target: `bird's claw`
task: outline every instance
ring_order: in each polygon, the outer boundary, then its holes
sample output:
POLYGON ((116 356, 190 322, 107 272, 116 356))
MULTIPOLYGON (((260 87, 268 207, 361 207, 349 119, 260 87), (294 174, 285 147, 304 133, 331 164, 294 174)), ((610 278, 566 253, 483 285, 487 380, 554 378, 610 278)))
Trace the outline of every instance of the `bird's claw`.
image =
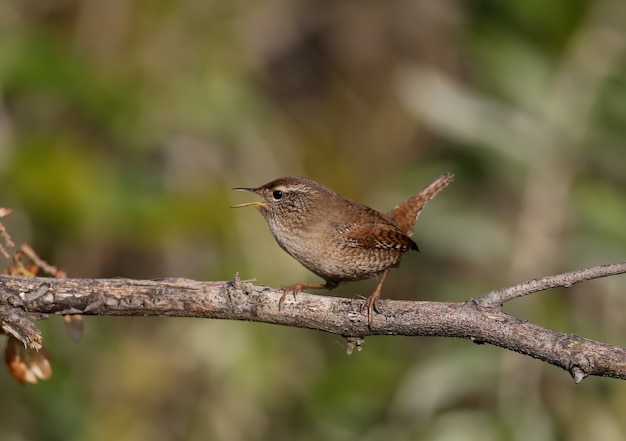
POLYGON ((368 327, 371 328, 373 323, 373 312, 380 313, 378 306, 378 299, 379 297, 375 295, 371 295, 365 299, 365 301, 361 307, 361 313, 363 313, 363 309, 367 309, 368 327))
POLYGON ((293 285, 291 286, 284 286, 279 288, 283 290, 283 293, 279 300, 278 305, 279 312, 282 309, 286 298, 290 292, 293 296, 295 302, 297 294, 297 293, 302 292, 302 288, 298 285, 293 285))

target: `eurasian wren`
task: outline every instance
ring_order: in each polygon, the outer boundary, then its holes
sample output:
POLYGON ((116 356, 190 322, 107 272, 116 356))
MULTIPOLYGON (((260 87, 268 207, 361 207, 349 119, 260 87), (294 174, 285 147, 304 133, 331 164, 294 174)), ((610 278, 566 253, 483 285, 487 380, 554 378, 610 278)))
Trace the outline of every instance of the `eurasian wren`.
POLYGON ((292 292, 295 298, 296 293, 308 288, 333 290, 340 282, 366 279, 381 275, 375 291, 367 298, 363 307, 367 309, 368 323, 372 324, 372 309, 378 312, 377 305, 382 286, 390 269, 398 266, 405 252, 412 250, 418 251, 417 245, 411 238, 417 217, 426 203, 453 181, 453 174, 446 173, 386 214, 381 213, 360 203, 344 198, 328 188, 312 180, 300 177, 282 177, 257 188, 234 188, 257 193, 264 200, 237 205, 233 208, 255 206, 264 217, 274 238, 282 248, 305 267, 325 280, 326 284, 314 284, 300 283, 282 288, 284 292, 279 302, 280 309, 288 293, 292 292))

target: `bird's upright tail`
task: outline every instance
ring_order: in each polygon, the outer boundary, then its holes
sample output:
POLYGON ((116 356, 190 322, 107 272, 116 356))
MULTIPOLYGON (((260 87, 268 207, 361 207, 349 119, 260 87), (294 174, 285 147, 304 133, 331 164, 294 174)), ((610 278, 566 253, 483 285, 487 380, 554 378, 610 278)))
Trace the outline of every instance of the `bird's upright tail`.
POLYGON ((449 172, 440 176, 406 201, 403 201, 386 214, 388 219, 410 237, 413 233, 414 227, 418 216, 425 205, 429 201, 454 180, 454 175, 449 172))

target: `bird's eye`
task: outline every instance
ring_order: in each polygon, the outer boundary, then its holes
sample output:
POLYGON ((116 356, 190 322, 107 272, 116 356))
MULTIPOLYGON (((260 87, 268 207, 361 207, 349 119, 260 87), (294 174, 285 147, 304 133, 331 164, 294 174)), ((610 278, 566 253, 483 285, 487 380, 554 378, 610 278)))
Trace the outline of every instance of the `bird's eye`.
POLYGON ((273 198, 276 200, 277 200, 281 199, 283 195, 283 191, 279 190, 274 190, 272 193, 273 198))

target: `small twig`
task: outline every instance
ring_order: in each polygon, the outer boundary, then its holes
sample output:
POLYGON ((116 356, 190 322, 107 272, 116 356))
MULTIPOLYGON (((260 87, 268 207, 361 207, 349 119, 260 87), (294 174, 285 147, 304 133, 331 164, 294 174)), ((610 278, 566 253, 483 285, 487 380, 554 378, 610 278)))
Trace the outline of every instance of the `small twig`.
POLYGON ((565 273, 538 278, 534 279, 512 286, 492 291, 476 299, 476 303, 484 307, 499 307, 505 302, 537 292, 558 287, 570 287, 575 284, 593 279, 626 273, 626 261, 597 266, 565 273))
POLYGON ((28 244, 23 244, 20 248, 20 252, 25 256, 29 258, 37 267, 41 269, 46 273, 54 277, 60 278, 64 278, 67 276, 64 272, 49 264, 39 257, 35 251, 28 244))
MULTIPOLYGON (((0 223, 0 237, 2 237, 7 247, 11 248, 14 247, 14 243, 13 243, 9 234, 2 223, 0 223)), ((12 209, 0 207, 0 218, 9 215, 12 211, 12 209)), ((11 258, 9 254, 0 242, 0 254, 7 258, 11 258)))

